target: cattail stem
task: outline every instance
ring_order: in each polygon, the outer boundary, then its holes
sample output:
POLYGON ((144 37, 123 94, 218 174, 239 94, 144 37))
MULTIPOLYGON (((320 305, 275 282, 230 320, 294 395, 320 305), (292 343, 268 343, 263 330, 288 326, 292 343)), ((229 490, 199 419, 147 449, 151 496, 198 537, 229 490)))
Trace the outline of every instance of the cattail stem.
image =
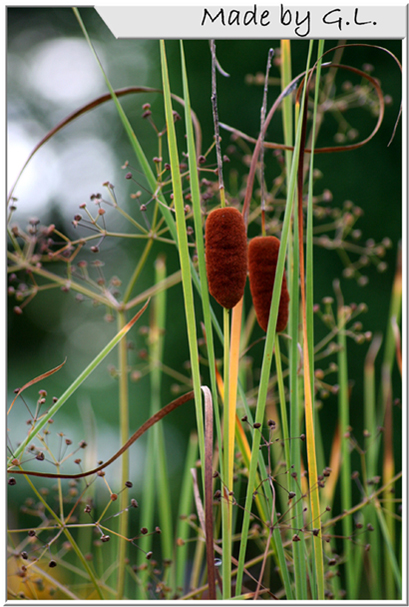
POLYGON ((265 135, 264 126, 266 115, 267 104, 268 82, 269 74, 271 67, 272 58, 274 54, 274 50, 270 48, 268 53, 268 57, 264 85, 263 101, 261 111, 260 131, 261 135, 260 158, 260 174, 261 196, 261 220, 262 234, 264 237, 266 233, 265 224, 265 193, 266 187, 264 169, 264 139, 265 135))
POLYGON ((216 66, 217 68, 216 49, 215 41, 211 39, 210 43, 212 60, 212 93, 211 97, 213 116, 217 161, 220 196, 222 208, 225 206, 224 185, 223 176, 223 168, 220 141, 220 134, 217 101, 216 66))
POLYGON ((230 317, 229 310, 224 307, 223 312, 224 338, 224 389, 223 412, 223 473, 222 477, 223 481, 222 494, 222 525, 223 547, 222 568, 223 576, 223 600, 231 598, 231 576, 232 536, 232 509, 229 494, 232 489, 229 468, 229 443, 231 430, 229 426, 229 398, 230 384, 229 379, 230 357, 230 326, 229 328, 230 317))
MULTIPOLYGON (((125 444, 129 435, 129 407, 128 386, 127 357, 128 351, 126 341, 124 338, 119 345, 119 400, 120 422, 120 443, 125 444)), ((118 570, 116 599, 120 600, 124 597, 125 583, 125 561, 127 557, 128 547, 128 543, 123 538, 127 537, 129 516, 127 509, 128 503, 128 497, 126 492, 121 492, 119 510, 124 510, 123 515, 119 518, 118 559, 119 566, 118 570)), ((129 479, 129 453, 125 452, 122 457, 121 482, 123 488, 129 479)), ((118 316, 118 331, 121 331, 126 325, 125 313, 119 311, 118 316)))

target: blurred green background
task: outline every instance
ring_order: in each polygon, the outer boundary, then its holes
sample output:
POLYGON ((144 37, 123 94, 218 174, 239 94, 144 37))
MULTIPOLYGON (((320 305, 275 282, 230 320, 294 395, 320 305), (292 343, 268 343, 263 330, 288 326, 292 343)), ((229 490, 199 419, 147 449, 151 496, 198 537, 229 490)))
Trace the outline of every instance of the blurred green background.
MULTIPOLYGON (((315 247, 315 302, 319 304, 324 296, 333 296, 333 279, 339 278, 346 303, 368 303, 368 312, 361 317, 364 331, 385 333, 399 240, 401 236, 401 132, 399 126, 393 143, 387 148, 398 114, 401 95, 401 73, 390 56, 374 48, 354 48, 345 49, 341 62, 360 68, 367 63, 375 66, 372 75, 380 80, 384 94, 391 97, 381 129, 367 146, 351 152, 315 156, 315 166, 323 175, 316 185, 316 195, 330 189, 333 199, 328 206, 341 207, 347 199, 365 211, 356 226, 362 231, 362 240, 390 238, 394 246, 386 252, 387 270, 380 274, 374 266, 363 269, 369 283, 363 287, 341 276, 344 267, 337 252, 315 247)), ((34 145, 61 120, 82 105, 107 92, 102 75, 84 39, 71 8, 7 8, 8 29, 7 50, 8 190, 34 145)), ((129 196, 136 188, 121 168, 126 159, 133 167, 137 166, 113 104, 109 102, 71 123, 37 153, 15 190, 17 211, 14 218, 24 229, 30 217, 37 216, 45 226, 52 223, 73 239, 81 234, 70 224, 81 203, 89 200, 91 194, 102 191, 102 183, 108 180, 114 185, 119 203, 139 221, 144 221, 137 204, 129 196)), ((104 321, 105 310, 88 302, 76 303, 74 294, 53 290, 37 295, 20 316, 13 314, 14 299, 10 299, 8 322, 8 404, 14 389, 67 359, 64 369, 39 386, 58 397, 117 331, 115 325, 104 321)), ((218 40, 217 45, 218 60, 231 77, 218 76, 219 119, 253 137, 258 135, 263 87, 249 83, 249 76, 264 72, 269 48, 279 49, 279 40, 218 40)), ((93 461, 106 459, 119 448, 116 380, 108 373, 109 365, 116 365, 115 350, 59 412, 53 428, 76 441, 93 438, 93 461)), ((158 41, 116 40, 93 9, 79 10, 113 87, 139 86, 161 87, 158 41)), ((211 64, 208 40, 187 40, 185 45, 192 106, 201 123, 204 151, 213 141, 211 102, 211 64)), ((169 290, 164 363, 188 376, 188 354, 180 285, 169 290)), ((130 95, 120 100, 148 158, 157 155, 157 136, 142 115, 142 104, 150 102, 154 120, 160 129, 164 126, 161 95, 130 95)), ((189 433, 195 426, 193 407, 184 407, 165 421, 171 480, 176 489, 189 433)), ((98 256, 104 263, 103 273, 108 280, 115 274, 125 285, 141 253, 143 243, 105 239, 98 256)), ((356 436, 362 438, 363 361, 369 347, 349 340, 348 363, 353 386, 351 394, 351 422, 356 436)), ((130 426, 133 431, 149 416, 149 378, 130 383, 131 405, 130 426)), ((153 264, 159 252, 165 254, 168 275, 179 268, 175 246, 159 244, 153 248, 136 290, 140 292, 152 285, 153 264)), ((18 400, 8 420, 9 436, 13 446, 25 436, 28 413, 18 400)), ((351 126, 359 131, 358 140, 369 135, 377 118, 359 106, 346 114, 351 126)), ((138 328, 150 321, 147 313, 131 332, 130 368, 140 365, 146 343, 138 328)), ((167 48, 173 92, 182 93, 178 41, 168 41, 167 48)), ((336 418, 337 396, 330 396, 324 403, 322 414, 328 431, 326 447, 330 446, 336 418)), ((305 69, 308 41, 292 41, 293 75, 305 69)), ((137 483, 143 476, 143 440, 131 450, 132 481, 137 483)), ((321 130, 317 146, 335 145, 336 123, 330 117, 321 130)), ((265 156, 267 181, 271 184, 280 172, 274 154, 269 150, 265 156)), ((266 139, 282 142, 281 113, 276 114, 266 139)), ((401 40, 363 41, 384 46, 400 58, 401 40)), ((110 229, 119 231, 127 226, 118 215, 106 213, 110 229)), ((172 378, 163 377, 163 405, 172 400, 172 378)), ((226 186, 229 190, 231 169, 243 171, 243 165, 234 159, 225 169, 226 186)), ((340 91, 343 80, 360 81, 347 72, 338 74, 336 84, 340 91)), ((37 395, 37 387, 27 391, 26 402, 33 408, 37 395)), ((256 368, 261 363, 262 346, 251 350, 256 368)), ((145 198, 149 200, 145 181, 133 170, 145 198)), ((269 88, 269 106, 280 90, 277 85, 269 88)), ((318 319, 316 330, 317 341, 327 333, 318 319)), ((396 424, 395 449, 400 452, 400 424, 396 424)), ((271 78, 279 78, 279 68, 273 64, 271 78)), ((229 135, 222 132, 224 151, 229 144, 229 135)), ((115 479, 115 467, 107 471, 107 478, 115 479)), ((87 250, 80 256, 93 260, 87 250)), ((326 50, 337 42, 327 41, 326 50)))

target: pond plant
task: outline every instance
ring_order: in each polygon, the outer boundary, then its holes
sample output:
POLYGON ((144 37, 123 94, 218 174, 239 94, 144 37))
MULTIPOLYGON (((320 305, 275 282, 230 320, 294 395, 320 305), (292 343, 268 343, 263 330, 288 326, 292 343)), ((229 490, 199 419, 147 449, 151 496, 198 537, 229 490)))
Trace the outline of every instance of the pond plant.
MULTIPOLYGON (((336 599, 399 600, 402 596, 401 459, 393 444, 394 419, 400 416, 398 379, 401 375, 400 316, 402 277, 399 246, 388 239, 362 242, 360 206, 350 200, 335 208, 330 191, 317 194, 317 156, 362 152, 381 128, 387 102, 375 73, 341 63, 346 44, 305 41, 305 70, 292 74, 290 41, 282 40, 274 51, 280 73, 280 91, 272 103, 269 88, 272 50, 260 83, 263 88, 259 136, 255 139, 219 119, 217 79, 224 77, 212 40, 208 55, 211 63, 213 130, 203 133, 191 103, 184 42, 180 42, 178 59, 182 81, 182 96, 173 93, 168 68, 167 42, 159 41, 162 82, 161 92, 137 86, 114 91, 78 11, 74 14, 105 79, 108 93, 69 115, 40 141, 21 170, 21 175, 39 149, 71 123, 105 103, 113 103, 134 155, 123 163, 124 178, 137 183, 142 172, 150 198, 142 202, 140 190, 132 196, 138 213, 130 214, 109 181, 72 218, 76 239, 34 218, 25 229, 18 224, 18 179, 9 192, 7 221, 10 312, 20 317, 38 293, 55 288, 91 306, 109 323, 116 322, 116 333, 70 385, 53 398, 47 392, 47 380, 62 370, 61 360, 35 378, 22 377, 7 414, 29 408, 28 430, 21 413, 16 420, 19 442, 8 441, 7 467, 10 503, 15 504, 13 492, 24 484, 24 498, 8 528, 8 599, 138 600, 313 600, 336 599), (118 384, 118 448, 106 462, 96 459, 95 446, 85 439, 76 446, 59 425, 59 413, 111 352, 118 358, 111 379, 118 384), (388 248, 397 252, 396 273, 390 297, 390 315, 382 320, 384 336, 365 330, 360 318, 372 303, 346 303, 343 293, 343 279, 355 280, 357 289, 366 282, 362 269, 373 264, 382 273, 388 248), (194 408, 196 423, 191 432, 181 471, 178 495, 172 494, 163 419, 179 409, 194 408), (157 155, 150 159, 121 104, 121 98, 142 92, 162 96, 165 126, 146 103, 141 111, 157 141, 157 155), (164 363, 171 288, 182 285, 180 341, 188 341, 189 361, 184 369, 169 369, 164 363), (144 243, 127 282, 103 274, 106 242, 134 238, 144 243), (129 382, 149 375, 150 401, 146 420, 135 433, 129 424, 130 407, 129 382), (327 285, 327 295, 317 304, 314 294, 316 255, 339 255, 346 268, 327 285), (356 132, 341 138, 345 112, 357 102, 375 115, 373 133, 359 141, 356 132), (134 488, 129 448, 144 434, 147 440, 142 487, 134 488), (350 401, 355 377, 363 381, 362 433, 356 434, 350 420, 350 401), (327 114, 337 117, 341 128, 334 144, 321 147, 319 134, 325 130, 327 114), (147 342, 141 365, 133 367, 128 339, 137 330, 147 342), (348 365, 350 341, 366 349, 364 368, 348 365), (176 247, 180 268, 168 275, 163 247, 176 247), (283 141, 275 141, 268 126, 276 114, 281 113, 283 141), (129 230, 118 234, 108 226, 114 213, 125 219, 129 230), (149 288, 138 286, 148 260, 155 258, 149 288), (162 384, 165 373, 175 378, 177 388, 164 399, 162 384), (332 426, 322 420, 325 399, 333 395, 332 426), (358 85, 338 88, 335 81, 346 73, 358 78, 358 85), (266 165, 274 159, 280 172, 271 183, 266 177, 266 165), (114 462, 121 465, 112 487, 105 475, 114 462), (241 173, 229 168, 230 154, 240 161, 241 173), (383 361, 377 363, 383 339, 383 361), (325 336, 316 339, 318 325, 325 336)), ((379 56, 386 53, 398 77, 400 64, 390 51, 378 47, 379 56)))

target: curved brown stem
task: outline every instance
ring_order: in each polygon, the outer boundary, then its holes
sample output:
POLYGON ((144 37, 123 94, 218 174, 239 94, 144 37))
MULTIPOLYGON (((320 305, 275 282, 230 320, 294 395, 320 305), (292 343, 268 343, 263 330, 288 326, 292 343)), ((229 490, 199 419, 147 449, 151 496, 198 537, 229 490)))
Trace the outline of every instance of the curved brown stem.
POLYGON ((92 470, 76 474, 61 474, 45 473, 34 471, 28 471, 20 469, 8 469, 7 472, 14 474, 21 474, 46 478, 72 479, 83 478, 101 471, 112 463, 117 459, 143 434, 156 423, 162 419, 169 413, 183 404, 194 398, 194 391, 190 391, 174 400, 152 416, 143 424, 113 456, 108 460, 92 470))
MULTIPOLYGON (((70 114, 48 132, 33 149, 24 164, 10 190, 7 200, 7 205, 11 199, 16 186, 24 170, 36 152, 59 131, 71 122, 83 114, 112 99, 111 93, 107 93, 86 104, 70 114)), ((121 97, 129 94, 140 93, 163 93, 162 89, 155 89, 148 87, 136 86, 127 87, 114 91, 116 97, 121 97)), ((201 128, 196 115, 192 110, 192 120, 195 128, 196 138, 197 156, 200 156, 201 146, 201 128)), ((172 97, 182 105, 184 106, 184 100, 176 95, 172 94, 172 97)))

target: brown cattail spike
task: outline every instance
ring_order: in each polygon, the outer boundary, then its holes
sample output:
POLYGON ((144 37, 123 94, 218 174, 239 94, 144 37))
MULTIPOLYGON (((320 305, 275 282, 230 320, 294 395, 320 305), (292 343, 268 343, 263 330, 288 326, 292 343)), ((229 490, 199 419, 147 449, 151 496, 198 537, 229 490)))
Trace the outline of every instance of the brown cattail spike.
POLYGON ((237 209, 230 207, 213 210, 209 215, 206 222, 205 238, 206 244, 206 262, 209 291, 219 304, 228 309, 232 308, 239 302, 243 295, 247 276, 247 243, 246 230, 242 215, 237 209))
MULTIPOLYGON (((272 295, 274 284, 280 241, 275 236, 268 236, 266 237, 257 237, 251 240, 249 244, 249 272, 250 288, 258 322, 263 330, 267 331, 272 295)), ((281 295, 277 320, 276 331, 281 332, 286 328, 288 320, 288 312, 289 296, 287 286, 285 272, 283 276, 281 295)))

